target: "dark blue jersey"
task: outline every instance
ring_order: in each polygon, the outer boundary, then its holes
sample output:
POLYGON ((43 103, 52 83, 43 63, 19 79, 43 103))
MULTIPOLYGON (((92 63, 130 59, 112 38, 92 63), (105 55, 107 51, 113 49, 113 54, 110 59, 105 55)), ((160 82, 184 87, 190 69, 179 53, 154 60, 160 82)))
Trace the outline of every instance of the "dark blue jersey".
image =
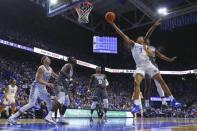
POLYGON ((92 78, 92 83, 93 87, 92 85, 93 89, 95 87, 106 87, 107 83, 107 80, 105 74, 94 74, 90 77, 92 78))

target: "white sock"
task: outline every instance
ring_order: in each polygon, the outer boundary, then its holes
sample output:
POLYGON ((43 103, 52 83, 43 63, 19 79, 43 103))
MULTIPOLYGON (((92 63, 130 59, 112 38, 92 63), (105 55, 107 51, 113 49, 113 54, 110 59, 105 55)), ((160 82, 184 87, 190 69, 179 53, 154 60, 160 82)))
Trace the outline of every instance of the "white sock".
POLYGON ((165 97, 163 97, 161 98, 162 102, 162 105, 165 105, 166 104, 166 100, 165 97))
POLYGON ((11 116, 11 118, 15 118, 14 119, 20 116, 21 113, 18 111, 16 113, 11 116))
POLYGON ((171 95, 170 97, 169 95, 170 101, 172 101, 174 100, 174 97, 171 95))
POLYGON ((49 111, 48 115, 51 117, 53 116, 51 115, 55 112, 49 111))
POLYGON ((60 118, 63 119, 64 117, 64 115, 60 115, 60 118))
POLYGON ((145 107, 149 107, 149 100, 147 98, 145 101, 145 107))

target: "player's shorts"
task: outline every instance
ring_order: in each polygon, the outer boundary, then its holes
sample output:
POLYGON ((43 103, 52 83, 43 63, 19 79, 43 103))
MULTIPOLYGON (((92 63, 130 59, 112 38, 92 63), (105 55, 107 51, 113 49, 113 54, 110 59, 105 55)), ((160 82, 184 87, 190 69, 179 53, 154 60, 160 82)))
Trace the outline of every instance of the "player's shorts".
POLYGON ((63 105, 69 106, 70 104, 70 99, 68 95, 67 93, 67 95, 63 92, 59 92, 59 95, 58 93, 57 99, 60 104, 65 104, 63 105))
POLYGON ((15 102, 15 97, 9 97, 8 95, 8 103, 10 104, 14 104, 15 102))
POLYGON ((35 104, 38 98, 39 98, 44 101, 48 101, 50 99, 50 95, 47 91, 46 86, 40 84, 36 82, 33 82, 31 86, 29 98, 29 103, 35 104))
POLYGON ((67 94, 68 96, 68 92, 69 82, 60 82, 62 81, 58 82, 60 81, 55 81, 54 86, 55 84, 55 91, 56 97, 60 92, 64 92, 66 96, 67 94))
POLYGON ((5 105, 9 105, 9 104, 8 100, 4 99, 3 100, 2 104, 5 105))
MULTIPOLYGON (((145 74, 145 78, 148 82, 149 81, 153 78, 147 74, 145 74)), ((156 62, 150 62, 155 66, 158 70, 158 66, 156 62)))
POLYGON ((108 99, 108 96, 106 88, 100 88, 96 87, 94 91, 93 96, 95 99, 92 100, 94 101, 103 100, 104 99, 108 99))
POLYGON ((138 67, 137 68, 134 74, 134 78, 136 75, 136 74, 140 74, 145 77, 145 74, 151 77, 151 78, 155 76, 155 75, 159 73, 159 71, 157 67, 156 67, 151 63, 138 67))

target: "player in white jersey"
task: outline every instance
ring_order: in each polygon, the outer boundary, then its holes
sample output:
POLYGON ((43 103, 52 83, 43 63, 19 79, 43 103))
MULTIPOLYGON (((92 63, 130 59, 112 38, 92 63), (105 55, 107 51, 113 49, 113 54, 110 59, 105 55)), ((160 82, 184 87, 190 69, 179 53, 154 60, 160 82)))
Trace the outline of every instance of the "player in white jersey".
MULTIPOLYGON (((53 88, 54 86, 53 84, 48 82, 52 75, 53 78, 57 78, 57 75, 55 74, 50 66, 51 62, 51 59, 49 57, 45 56, 43 56, 41 60, 42 65, 40 66, 39 67, 36 73, 36 76, 34 82, 32 83, 29 98, 29 102, 18 110, 15 114, 8 118, 8 122, 12 124, 16 124, 16 119, 23 113, 29 109, 35 106, 37 99, 39 98, 47 103, 47 108, 49 112, 51 109, 51 102, 50 95, 47 91, 46 86, 53 88)), ((55 122, 50 118, 46 117, 45 119, 46 121, 54 124, 55 122)))
POLYGON ((165 93, 170 97, 171 101, 171 105, 174 106, 176 102, 172 94, 167 85, 163 79, 159 71, 151 62, 149 58, 149 56, 152 56, 153 54, 149 47, 150 46, 145 45, 144 37, 141 36, 137 38, 137 41, 135 42, 132 40, 121 31, 116 25, 113 21, 106 21, 112 25, 112 26, 116 31, 124 40, 131 48, 131 51, 136 64, 136 70, 134 74, 134 105, 132 111, 133 113, 140 112, 139 103, 140 105, 139 99, 140 91, 140 87, 141 83, 144 78, 145 74, 147 74, 152 78, 156 79, 160 84, 165 93))
POLYGON ((5 91, 5 95, 4 96, 7 102, 8 106, 7 106, 9 110, 10 105, 11 107, 12 114, 14 114, 16 108, 15 104, 15 100, 16 94, 18 87, 16 85, 16 80, 14 79, 12 80, 10 85, 8 85, 7 89, 5 91))
MULTIPOLYGON (((149 40, 153 32, 156 28, 158 26, 161 24, 161 19, 158 20, 153 24, 146 34, 144 38, 146 42, 146 43, 150 48, 153 53, 153 56, 149 57, 149 58, 153 65, 154 65, 158 68, 157 62, 156 61, 156 57, 157 57, 162 60, 169 62, 172 62, 177 58, 175 57, 170 58, 160 53, 154 46, 150 46, 150 40, 149 40)), ((145 75, 145 87, 144 91, 145 101, 145 106, 148 107, 149 107, 149 98, 151 94, 151 86, 152 88, 151 80, 153 80, 149 77, 151 76, 145 75)), ((166 107, 167 103, 165 99, 165 95, 163 89, 162 89, 160 84, 154 79, 153 79, 156 86, 157 90, 158 93, 161 98, 162 102, 162 106, 166 107)))

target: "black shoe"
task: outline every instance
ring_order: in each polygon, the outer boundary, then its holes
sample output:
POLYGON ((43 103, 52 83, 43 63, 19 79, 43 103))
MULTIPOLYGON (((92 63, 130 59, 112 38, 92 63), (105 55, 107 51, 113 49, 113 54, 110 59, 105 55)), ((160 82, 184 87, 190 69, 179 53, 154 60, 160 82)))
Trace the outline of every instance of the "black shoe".
POLYGON ((103 118, 105 122, 106 120, 107 122, 107 116, 105 114, 103 118))
POLYGON ((93 122, 93 118, 91 116, 90 118, 90 122, 93 122))

